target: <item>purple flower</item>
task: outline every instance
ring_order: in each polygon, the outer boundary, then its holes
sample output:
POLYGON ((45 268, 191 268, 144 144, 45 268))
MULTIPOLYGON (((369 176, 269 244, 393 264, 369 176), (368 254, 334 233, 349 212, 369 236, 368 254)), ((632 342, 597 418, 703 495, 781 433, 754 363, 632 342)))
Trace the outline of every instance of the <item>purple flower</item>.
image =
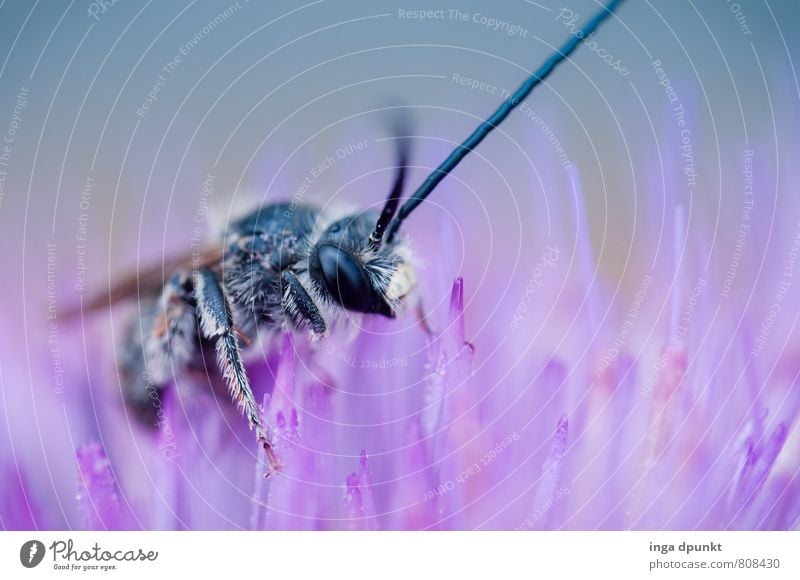
POLYGON ((77 449, 78 480, 77 485, 78 489, 77 500, 85 529, 124 529, 130 526, 122 514, 117 485, 108 460, 101 446, 95 442, 91 442, 77 449))
POLYGON ((328 344, 308 345, 303 336, 284 334, 274 342, 278 350, 254 357, 248 366, 254 387, 263 396, 263 412, 279 467, 273 473, 223 391, 167 394, 159 401, 164 414, 154 433, 123 419, 110 431, 109 451, 93 440, 76 449, 77 484, 66 521, 42 520, 43 505, 24 468, 5 467, 11 487, 0 505, 5 528, 80 526, 90 529, 151 528, 343 529, 366 530, 395 529, 728 528, 792 528, 800 517, 796 464, 782 452, 797 411, 782 408, 778 422, 758 401, 780 395, 757 390, 722 416, 726 401, 711 402, 712 386, 698 383, 690 339, 666 341, 651 365, 629 356, 630 345, 619 352, 593 352, 594 365, 570 363, 567 353, 553 354, 529 365, 527 380, 503 380, 504 357, 496 351, 487 356, 468 342, 468 302, 462 278, 453 283, 448 311, 439 329, 410 328, 403 362, 387 359, 381 341, 397 345, 401 339, 386 334, 388 322, 370 320, 353 343, 333 337, 328 344))

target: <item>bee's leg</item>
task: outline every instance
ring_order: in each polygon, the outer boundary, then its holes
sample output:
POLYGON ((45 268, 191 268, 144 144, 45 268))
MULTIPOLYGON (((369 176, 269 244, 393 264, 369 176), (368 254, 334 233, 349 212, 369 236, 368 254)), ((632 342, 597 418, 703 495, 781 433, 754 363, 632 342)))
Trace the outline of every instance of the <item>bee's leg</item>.
POLYGON ((428 323, 428 314, 424 306, 421 297, 416 306, 415 311, 419 325, 427 336, 430 338, 435 334, 428 323))
POLYGON ((284 270, 281 275, 282 287, 282 303, 284 311, 293 321, 301 320, 307 323, 311 329, 316 335, 320 336, 324 335, 327 329, 326 324, 317 307, 295 274, 288 270, 284 270))
POLYGON ((184 271, 174 275, 165 286, 153 312, 149 327, 145 329, 144 348, 148 369, 155 384, 163 386, 175 373, 183 370, 196 358, 198 350, 197 319, 194 295, 194 288, 190 275, 184 271))
POLYGON ((246 416, 251 429, 255 429, 257 439, 264 449, 272 467, 276 467, 275 457, 243 365, 230 305, 215 274, 208 270, 201 270, 195 276, 195 296, 200 327, 203 336, 214 343, 217 352, 218 364, 228 385, 230 394, 237 406, 246 416))
POLYGON ((197 324, 191 280, 187 274, 175 274, 164 287, 159 298, 143 304, 140 317, 133 320, 127 332, 120 363, 123 402, 145 423, 157 425, 157 413, 160 408, 160 399, 166 384, 176 373, 184 369, 197 354, 197 324))
POLYGON ((145 425, 152 427, 156 426, 158 420, 157 413, 158 405, 164 386, 155 385, 147 368, 147 361, 142 340, 143 335, 149 332, 156 306, 153 300, 153 304, 145 304, 141 322, 137 317, 131 320, 125 332, 125 336, 120 348, 119 357, 120 388, 123 402, 129 413, 145 425))

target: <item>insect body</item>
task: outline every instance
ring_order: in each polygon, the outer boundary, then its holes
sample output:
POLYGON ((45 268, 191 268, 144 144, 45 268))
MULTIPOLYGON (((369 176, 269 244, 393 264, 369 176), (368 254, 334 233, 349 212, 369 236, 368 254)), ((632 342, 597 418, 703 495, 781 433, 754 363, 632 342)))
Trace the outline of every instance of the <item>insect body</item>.
POLYGON ((400 208, 408 158, 407 139, 397 138, 397 171, 391 191, 381 213, 363 212, 339 217, 309 205, 268 204, 230 225, 221 247, 208 252, 196 263, 177 262, 163 268, 175 272, 163 286, 158 271, 138 276, 115 286, 107 296, 88 307, 112 302, 149 286, 157 297, 145 304, 138 324, 133 324, 122 364, 124 400, 143 415, 152 412, 151 391, 163 388, 175 371, 180 372, 198 366, 206 350, 213 349, 229 390, 274 465, 269 439, 246 375, 240 350, 261 332, 286 327, 306 330, 317 338, 348 313, 395 317, 403 308, 416 280, 406 239, 397 235, 401 223, 435 188, 438 183, 565 59, 611 14, 621 0, 612 0, 538 69, 430 175, 400 208))
MULTIPOLYGON (((203 352, 210 347, 216 351, 216 359, 232 397, 247 418, 260 443, 269 451, 268 438, 240 356, 243 343, 250 344, 260 332, 286 327, 308 330, 314 337, 321 337, 348 312, 394 317, 404 307, 404 301, 414 286, 415 278, 405 240, 397 239, 378 247, 371 239, 378 216, 373 212, 335 217, 308 205, 267 204, 231 225, 225 238, 221 260, 201 268, 176 272, 160 292, 160 296, 145 306, 140 325, 134 324, 129 335, 129 347, 122 365, 123 393, 126 403, 145 417, 152 411, 152 389, 160 390, 175 373, 190 369, 201 361, 203 352)), ((405 169, 401 165, 396 182, 401 188, 405 169)))

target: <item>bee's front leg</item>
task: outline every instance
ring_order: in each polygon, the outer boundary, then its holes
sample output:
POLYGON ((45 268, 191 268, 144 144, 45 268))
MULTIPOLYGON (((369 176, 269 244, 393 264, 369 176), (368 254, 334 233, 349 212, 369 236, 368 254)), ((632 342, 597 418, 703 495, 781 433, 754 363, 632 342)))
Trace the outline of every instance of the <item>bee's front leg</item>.
POLYGON ((241 356, 237 335, 234 324, 230 304, 215 274, 209 270, 201 270, 195 274, 195 297, 201 332, 205 338, 215 343, 218 365, 226 380, 231 397, 247 418, 251 429, 255 430, 257 439, 266 452, 271 468, 276 469, 275 457, 261 415, 246 374, 241 356))
POLYGON ((317 336, 323 336, 327 330, 327 325, 313 300, 294 273, 289 270, 284 270, 281 275, 282 297, 282 303, 284 311, 289 318, 295 323, 301 322, 307 324, 311 331, 317 336))

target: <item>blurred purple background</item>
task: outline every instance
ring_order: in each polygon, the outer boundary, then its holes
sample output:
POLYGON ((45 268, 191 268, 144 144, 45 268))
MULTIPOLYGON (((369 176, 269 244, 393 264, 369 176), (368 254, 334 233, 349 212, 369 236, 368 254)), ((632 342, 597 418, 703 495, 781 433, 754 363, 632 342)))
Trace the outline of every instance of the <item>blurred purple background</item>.
POLYGON ((796 529, 800 523, 800 456, 798 430, 800 202, 796 196, 800 91, 794 65, 800 50, 788 27, 800 17, 797 4, 755 2, 657 5, 631 1, 554 75, 459 167, 406 224, 419 264, 419 294, 435 334, 428 336, 411 314, 396 321, 367 320, 353 340, 339 333, 312 350, 304 336, 279 336, 248 351, 248 371, 278 440, 283 472, 264 481, 265 466, 244 421, 206 380, 185 378, 159 402, 167 418, 149 433, 124 413, 116 367, 126 323, 138 314, 135 302, 75 321, 63 313, 123 275, 189 249, 198 236, 211 240, 241 208, 300 196, 309 204, 380 205, 392 176, 392 142, 386 139, 386 106, 409 106, 416 121, 411 183, 415 185, 570 32, 570 13, 584 19, 598 6, 594 1, 521 2, 471 3, 421 19, 398 3, 232 3, 2 4, 0 8, 0 263, 3 275, 0 327, 0 526, 5 529, 723 529, 796 529))

